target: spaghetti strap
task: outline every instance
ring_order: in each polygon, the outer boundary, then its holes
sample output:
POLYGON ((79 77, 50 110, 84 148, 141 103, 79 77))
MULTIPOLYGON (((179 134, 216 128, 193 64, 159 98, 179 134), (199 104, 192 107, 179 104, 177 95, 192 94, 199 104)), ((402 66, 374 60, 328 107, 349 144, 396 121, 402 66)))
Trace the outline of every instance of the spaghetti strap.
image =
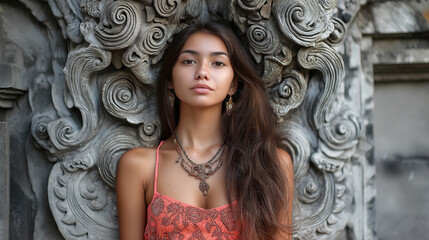
POLYGON ((158 147, 157 146, 156 155, 156 159, 155 172, 154 187, 154 192, 157 192, 157 181, 158 171, 159 155, 159 149, 164 141, 161 141, 158 147))

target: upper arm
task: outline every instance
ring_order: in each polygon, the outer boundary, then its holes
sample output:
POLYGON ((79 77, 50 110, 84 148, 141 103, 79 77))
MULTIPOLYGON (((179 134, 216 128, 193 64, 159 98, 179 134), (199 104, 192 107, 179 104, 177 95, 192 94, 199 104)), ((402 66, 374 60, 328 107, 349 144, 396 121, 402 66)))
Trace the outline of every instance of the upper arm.
POLYGON ((119 161, 117 170, 116 183, 117 208, 118 214, 120 239, 125 240, 139 240, 143 239, 144 231, 146 223, 146 204, 145 197, 148 187, 147 187, 151 170, 153 170, 149 161, 148 149, 143 149, 132 149, 124 154, 119 161))
POLYGON ((289 185, 291 187, 290 190, 292 190, 292 195, 293 193, 294 176, 293 169, 293 163, 289 153, 288 153, 282 149, 278 149, 277 152, 284 171, 289 185))
MULTIPOLYGON (((284 218, 282 219, 283 223, 287 226, 292 227, 292 218, 293 202, 294 186, 294 182, 293 163, 291 158, 289 154, 285 151, 281 149, 278 149, 278 156, 283 169, 287 180, 286 183, 286 189, 287 199, 286 204, 287 202, 286 208, 284 212, 284 218)), ((291 235, 287 235, 286 239, 291 239, 291 235)))

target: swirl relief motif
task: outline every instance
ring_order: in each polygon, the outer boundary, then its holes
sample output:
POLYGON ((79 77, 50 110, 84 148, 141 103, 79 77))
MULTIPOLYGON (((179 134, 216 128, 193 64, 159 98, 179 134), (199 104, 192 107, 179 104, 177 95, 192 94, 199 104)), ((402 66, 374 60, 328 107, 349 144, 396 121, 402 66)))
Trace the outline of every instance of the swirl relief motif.
POLYGON ((125 0, 81 0, 79 16, 83 16, 79 36, 74 32, 74 39, 83 39, 79 45, 72 44, 64 69, 65 87, 63 94, 64 103, 61 109, 51 109, 33 115, 32 134, 38 146, 46 149, 48 159, 55 163, 50 175, 48 190, 50 208, 64 239, 118 239, 118 231, 115 196, 115 179, 117 162, 123 153, 132 148, 158 145, 161 130, 157 115, 155 90, 156 78, 165 49, 174 35, 186 25, 199 20, 220 17, 229 22, 243 41, 255 65, 257 72, 265 82, 268 98, 278 118, 278 126, 284 148, 290 152, 294 162, 296 207, 294 211, 295 232, 294 239, 335 239, 345 227, 352 211, 351 206, 355 183, 351 163, 363 134, 363 126, 360 114, 347 104, 344 94, 344 61, 332 46, 341 44, 347 33, 346 26, 335 14, 337 0, 240 0, 221 2, 214 1, 148 0, 141 1, 125 0))

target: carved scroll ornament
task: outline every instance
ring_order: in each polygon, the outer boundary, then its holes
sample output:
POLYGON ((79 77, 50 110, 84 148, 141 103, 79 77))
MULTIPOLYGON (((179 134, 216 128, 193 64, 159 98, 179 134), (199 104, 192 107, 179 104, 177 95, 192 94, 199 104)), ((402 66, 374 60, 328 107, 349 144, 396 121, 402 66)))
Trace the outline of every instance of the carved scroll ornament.
MULTIPOLYGON (((79 0, 80 10, 67 23, 80 23, 80 33, 69 30, 69 40, 77 44, 70 50, 64 71, 66 90, 63 95, 67 108, 54 110, 38 113, 33 116, 32 133, 38 145, 46 149, 50 160, 56 163, 50 175, 48 192, 50 207, 59 229, 66 239, 118 239, 118 229, 115 202, 115 177, 117 161, 126 150, 141 146, 145 147, 157 145, 161 131, 157 115, 154 86, 164 50, 177 32, 190 23, 216 15, 229 21, 243 40, 266 85, 268 97, 279 121, 278 129, 283 139, 284 147, 291 153, 294 163, 297 208, 294 217, 297 227, 294 235, 295 239, 333 239, 343 230, 350 214, 353 183, 350 167, 350 159, 355 153, 362 131, 360 116, 344 103, 343 91, 344 67, 343 60, 332 46, 341 42, 345 35, 345 24, 334 14, 337 0, 251 0, 217 1, 145 0, 141 1, 123 0, 79 0)), ((66 0, 56 0, 62 7, 67 6, 66 0)), ((77 9, 71 7, 62 11, 69 14, 77 9)))

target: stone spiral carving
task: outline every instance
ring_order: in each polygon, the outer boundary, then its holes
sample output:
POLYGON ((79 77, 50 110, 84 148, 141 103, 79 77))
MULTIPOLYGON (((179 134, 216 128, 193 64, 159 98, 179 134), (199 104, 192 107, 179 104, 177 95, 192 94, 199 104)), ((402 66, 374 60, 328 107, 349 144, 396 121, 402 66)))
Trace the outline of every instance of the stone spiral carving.
POLYGON ((340 159, 338 159, 328 156, 333 154, 329 154, 330 150, 328 148, 328 154, 326 154, 321 150, 312 154, 311 159, 311 160, 315 165, 318 168, 323 170, 327 172, 336 172, 340 170, 344 167, 345 162, 340 159))
MULTIPOLYGON (((361 122, 357 114, 353 112, 349 109, 346 109, 334 117, 330 122, 330 124, 328 124, 323 127, 323 131, 320 131, 320 136, 322 140, 329 148, 337 150, 347 150, 353 148, 357 143, 362 131, 361 122)), ((344 158, 350 157, 349 155, 344 158)))
POLYGON ((45 140, 48 139, 49 136, 47 131, 48 125, 49 122, 53 120, 52 119, 44 116, 39 119, 35 120, 34 122, 38 124, 33 125, 32 129, 34 130, 33 132, 33 136, 41 140, 45 140))
POLYGON ((90 169, 95 165, 97 160, 97 156, 95 150, 95 149, 88 145, 85 146, 79 149, 79 151, 64 154, 61 158, 61 162, 64 169, 71 173, 82 171, 86 171, 90 169))
POLYGON ((338 0, 320 0, 318 1, 321 7, 327 11, 326 14, 327 16, 331 17, 333 13, 338 2, 338 0))
POLYGON ((157 13, 163 17, 169 17, 174 14, 177 10, 180 4, 181 4, 181 0, 154 0, 154 6, 156 10, 157 13))
POLYGON ((247 35, 249 40, 249 42, 253 49, 258 53, 266 54, 270 54, 274 52, 276 49, 276 43, 279 41, 275 39, 276 36, 272 31, 269 26, 266 22, 262 22, 262 24, 255 24, 250 26, 247 31, 247 35))
MULTIPOLYGON (((48 111, 33 116, 32 135, 39 145, 49 151, 48 159, 56 162, 51 172, 48 189, 49 203, 57 225, 65 239, 118 239, 118 229, 114 193, 116 165, 121 155, 127 150, 138 146, 147 147, 158 144, 161 131, 155 98, 155 83, 164 50, 177 32, 190 23, 201 20, 208 20, 215 15, 231 23, 255 60, 257 72, 262 75, 270 102, 278 118, 283 147, 289 150, 294 162, 295 188, 301 216, 294 216, 295 220, 302 222, 294 235, 294 239, 334 239, 344 228, 348 218, 353 188, 349 159, 356 154, 356 147, 361 138, 363 126, 359 114, 346 104, 343 95, 344 62, 331 46, 341 44, 347 32, 344 23, 333 14, 338 0, 237 0, 233 1, 163 0, 79 0, 82 13, 75 14, 82 17, 80 27, 85 43, 78 45, 72 44, 64 72, 67 86, 64 93, 57 93, 56 99, 65 99, 64 109, 48 111)), ((66 0, 57 1, 66 4, 66 0)))
POLYGON ((64 72, 68 87, 70 91, 74 106, 80 110, 82 117, 82 126, 79 130, 78 123, 73 118, 60 118, 48 124, 48 131, 50 139, 55 148, 59 150, 64 150, 77 147, 97 134, 98 122, 98 115, 97 117, 98 108, 93 91, 92 84, 90 80, 90 74, 105 68, 110 62, 111 54, 95 47, 89 47, 74 51, 69 54, 66 67, 64 72))
POLYGON ((154 85, 156 80, 156 75, 154 72, 150 63, 150 57, 142 52, 137 45, 132 45, 124 54, 122 60, 123 64, 127 67, 130 68, 133 73, 141 83, 150 85, 154 85))
POLYGON ((137 8, 132 2, 122 1, 115 1, 107 4, 101 16, 100 22, 95 28, 95 35, 98 40, 102 45, 104 49, 108 49, 109 50, 125 48, 126 47, 133 43, 138 34, 140 28, 141 22, 141 17, 137 8))
POLYGON ((104 182, 111 187, 114 188, 116 187, 116 176, 117 164, 119 159, 126 151, 140 146, 140 141, 130 133, 127 129, 122 129, 120 128, 113 131, 112 132, 111 136, 105 138, 105 141, 101 143, 100 151, 99 152, 100 156, 97 164, 99 173, 104 182))
POLYGON ((151 85, 155 84, 156 76, 154 73, 153 68, 151 64, 156 64, 161 58, 163 50, 166 46, 169 35, 167 28, 163 24, 157 23, 153 23, 142 26, 142 27, 138 36, 135 43, 127 49, 122 58, 124 65, 131 69, 134 74, 143 84, 147 84, 151 85))
POLYGON ((265 4, 267 0, 237 0, 238 5, 242 8, 249 11, 259 10, 265 4))
POLYGON ((140 124, 143 120, 143 112, 148 106, 147 94, 140 86, 136 85, 137 81, 133 75, 129 73, 119 71, 109 75, 104 79, 102 87, 102 101, 107 112, 116 117, 127 121, 133 124, 140 124))
POLYGON ((356 113, 347 108, 346 108, 332 119, 329 124, 325 124, 319 132, 320 136, 320 149, 312 155, 311 160, 318 168, 323 169, 329 172, 335 172, 343 168, 345 162, 355 154, 355 148, 362 134, 362 130, 361 121, 356 113))
POLYGON ((294 177, 296 181, 300 179, 308 172, 309 164, 309 159, 311 151, 310 148, 310 141, 307 136, 307 132, 303 130, 303 127, 299 124, 292 121, 286 121, 282 123, 282 129, 281 136, 282 140, 281 142, 284 146, 290 153, 294 163, 294 177))
POLYGON ((62 161, 57 163, 52 170, 49 179, 48 193, 50 198, 50 207, 59 225, 59 229, 66 239, 118 239, 118 230, 115 195, 114 188, 117 162, 123 153, 128 150, 142 145, 133 129, 123 126, 113 126, 107 129, 103 129, 97 137, 97 146, 86 145, 76 152, 70 152, 62 156, 62 161))
POLYGON ((144 37, 141 41, 141 51, 149 55, 157 55, 161 52, 162 52, 164 48, 166 45, 168 37, 167 30, 166 26, 162 24, 156 23, 155 23, 143 28, 142 27, 141 33, 142 32, 144 37))
POLYGON ((137 67, 142 64, 148 64, 149 62, 149 56, 148 56, 141 51, 137 45, 133 44, 135 45, 130 46, 126 52, 124 53, 122 61, 124 65, 130 68, 131 69, 137 67))
POLYGON ((138 129, 138 134, 141 140, 147 144, 147 146, 153 146, 159 142, 159 137, 161 133, 160 130, 160 126, 159 121, 153 121, 155 122, 150 122, 141 124, 138 129))
POLYGON ((44 148, 45 149, 49 150, 50 148, 49 143, 48 124, 54 120, 55 120, 55 117, 47 114, 45 115, 39 114, 35 114, 32 118, 31 133, 33 137, 36 141, 39 146, 44 148))
POLYGON ((299 220, 300 222, 300 228, 298 233, 294 235, 294 238, 299 239, 327 239, 326 237, 335 232, 335 229, 344 227, 346 223, 347 213, 343 211, 350 203, 350 199, 345 195, 347 182, 344 171, 339 172, 334 174, 330 173, 320 173, 310 168, 308 172, 301 180, 296 183, 297 190, 300 203, 311 206, 311 211, 304 212, 299 220))
POLYGON ((319 103, 314 114, 314 122, 317 128, 319 128, 330 120, 329 113, 330 106, 334 101, 339 87, 344 77, 344 64, 338 53, 326 44, 322 42, 320 42, 313 47, 301 49, 298 53, 297 59, 301 66, 307 69, 313 69, 321 71, 323 75, 324 85, 325 83, 324 90, 320 97, 319 103))
POLYGON ((335 172, 341 170, 344 165, 344 160, 349 159, 354 152, 354 148, 361 134, 361 129, 360 122, 356 116, 345 111, 347 114, 338 116, 331 111, 337 94, 338 89, 344 76, 344 66, 340 56, 330 47, 324 43, 319 43, 314 47, 300 50, 298 54, 298 61, 304 68, 311 69, 316 69, 322 72, 325 85, 325 91, 321 94, 314 118, 315 125, 320 135, 321 140, 319 150, 312 155, 311 160, 317 167, 329 172, 335 172))
POLYGON ((310 171, 310 174, 308 174, 302 177, 303 178, 296 182, 296 188, 298 192, 298 198, 302 203, 307 204, 311 204, 316 202, 321 196, 323 187, 319 185, 319 180, 318 182, 317 177, 314 172, 310 171))
POLYGON ((345 196, 347 181, 345 177, 348 170, 341 170, 334 173, 326 172, 316 169, 311 168, 310 163, 310 141, 308 134, 303 126, 293 121, 286 121, 280 125, 284 128, 281 133, 282 138, 282 142, 289 151, 294 161, 294 171, 296 195, 299 208, 305 208, 311 211, 303 211, 298 215, 293 218, 298 224, 298 231, 293 237, 297 239, 318 239, 333 233, 335 229, 344 227, 347 214, 344 210, 350 203, 350 199, 345 196))
POLYGON ((331 19, 334 25, 334 29, 330 36, 326 39, 327 43, 333 45, 339 44, 340 43, 344 40, 346 33, 346 27, 344 23, 341 19, 335 17, 331 19))
MULTIPOLYGON (((281 43, 279 47, 279 52, 274 55, 268 55, 264 57, 264 71, 263 76, 262 78, 268 88, 269 87, 278 84, 279 78, 283 73, 284 68, 288 67, 288 66, 292 61, 292 57, 293 53, 292 52, 287 46, 283 46, 281 43)), ((254 56, 256 55, 255 53, 254 56)))
POLYGON ((283 27, 280 28, 284 35, 292 40, 296 43, 302 46, 312 46, 328 37, 334 29, 334 25, 330 20, 332 16, 332 11, 336 4, 337 0, 328 0, 322 1, 314 0, 291 0, 289 1, 276 1, 273 5, 273 14, 279 25, 283 27), (318 3, 323 2, 323 4, 318 3))
POLYGON ((307 81, 303 75, 299 71, 293 70, 289 73, 285 74, 282 78, 281 82, 271 87, 269 96, 271 105, 275 113, 280 117, 285 116, 289 110, 298 107, 303 100, 307 89, 307 81))
POLYGON ((103 183, 98 180, 100 178, 97 170, 93 169, 86 171, 81 171, 71 172, 63 167, 63 163, 57 163, 53 168, 49 179, 48 192, 50 200, 50 207, 54 215, 59 216, 58 226, 60 231, 66 239, 118 239, 118 233, 117 215, 114 209, 116 204, 114 191, 110 188, 106 188, 103 183))

